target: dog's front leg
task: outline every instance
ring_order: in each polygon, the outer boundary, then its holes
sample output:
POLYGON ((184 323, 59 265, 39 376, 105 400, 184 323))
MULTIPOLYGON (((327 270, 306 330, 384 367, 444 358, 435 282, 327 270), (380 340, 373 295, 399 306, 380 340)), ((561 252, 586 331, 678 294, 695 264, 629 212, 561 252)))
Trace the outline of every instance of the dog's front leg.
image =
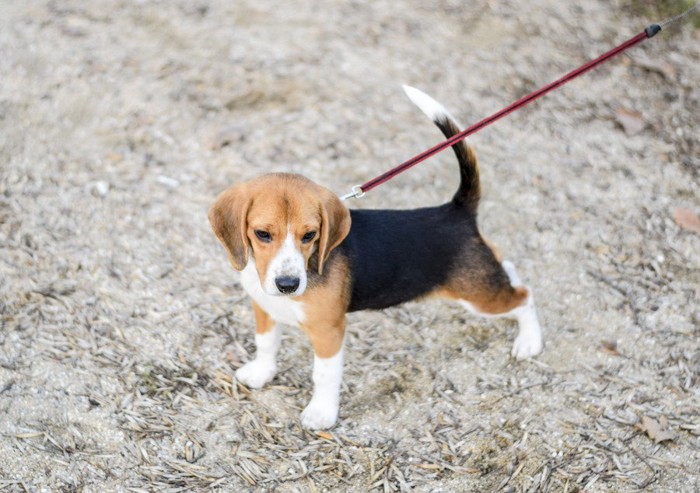
POLYGON ((276 358, 280 345, 282 328, 272 320, 269 315, 254 302, 253 302, 256 324, 256 333, 255 337, 256 347, 256 355, 254 359, 237 370, 235 374, 238 381, 251 388, 257 389, 260 388, 273 379, 277 371, 276 358))
POLYGON ((302 413, 301 418, 304 427, 316 430, 330 428, 335 424, 338 416, 340 394, 343 372, 343 358, 344 320, 340 325, 326 329, 319 330, 315 329, 305 329, 311 338, 314 350, 313 381, 314 387, 312 397, 309 403, 302 413))

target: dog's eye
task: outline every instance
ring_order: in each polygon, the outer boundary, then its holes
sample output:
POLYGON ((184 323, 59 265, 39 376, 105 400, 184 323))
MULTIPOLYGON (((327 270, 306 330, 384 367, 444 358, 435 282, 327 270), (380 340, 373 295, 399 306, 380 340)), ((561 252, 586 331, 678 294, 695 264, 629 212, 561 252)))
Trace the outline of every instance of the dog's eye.
POLYGON ((257 238, 261 241, 266 243, 271 241, 271 236, 269 232, 262 230, 255 230, 254 232, 257 238))
POLYGON ((309 231, 311 232, 307 232, 302 238, 302 243, 308 243, 314 239, 316 234, 316 232, 314 231, 309 231))

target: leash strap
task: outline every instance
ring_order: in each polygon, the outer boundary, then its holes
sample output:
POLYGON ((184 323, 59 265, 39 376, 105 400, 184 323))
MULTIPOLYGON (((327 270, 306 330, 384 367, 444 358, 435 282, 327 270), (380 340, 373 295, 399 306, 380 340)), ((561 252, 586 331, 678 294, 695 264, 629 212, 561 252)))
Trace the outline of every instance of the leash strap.
POLYGON ((563 76, 557 80, 522 98, 496 113, 463 130, 459 133, 427 150, 411 158, 397 166, 361 185, 353 186, 351 193, 341 196, 342 200, 361 197, 367 192, 434 155, 459 142, 474 133, 541 97, 547 93, 561 86, 645 40, 654 36, 665 26, 682 18, 700 6, 700 2, 679 15, 668 20, 661 25, 651 24, 638 34, 616 47, 563 76))
POLYGON ((547 93, 559 87, 621 53, 658 33, 662 28, 654 23, 632 38, 595 59, 568 73, 559 79, 520 99, 503 109, 456 134, 450 138, 411 158, 397 166, 361 185, 353 187, 353 191, 349 194, 342 197, 343 199, 352 198, 359 198, 367 192, 434 155, 459 142, 474 133, 543 96, 547 93))

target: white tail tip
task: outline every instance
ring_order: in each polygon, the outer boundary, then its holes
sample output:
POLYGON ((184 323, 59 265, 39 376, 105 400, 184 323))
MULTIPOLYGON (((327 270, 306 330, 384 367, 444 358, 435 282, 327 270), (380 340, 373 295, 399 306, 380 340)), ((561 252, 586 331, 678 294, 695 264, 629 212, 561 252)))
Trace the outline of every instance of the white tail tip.
POLYGON ((406 85, 402 85, 403 88, 406 94, 413 103, 434 122, 440 121, 446 119, 453 119, 449 113, 441 104, 425 93, 413 87, 406 85))

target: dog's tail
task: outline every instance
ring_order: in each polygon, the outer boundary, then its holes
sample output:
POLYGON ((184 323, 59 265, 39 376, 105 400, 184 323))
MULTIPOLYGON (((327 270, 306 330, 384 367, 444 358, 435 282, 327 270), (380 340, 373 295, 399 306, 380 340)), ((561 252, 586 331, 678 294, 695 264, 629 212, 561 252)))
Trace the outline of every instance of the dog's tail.
MULTIPOLYGON (((459 188, 453 198, 453 204, 465 207, 471 212, 476 212, 480 198, 481 193, 478 162, 475 151, 463 140, 451 146, 459 163, 461 180, 459 188)), ((407 95, 438 127, 448 139, 460 132, 459 126, 447 110, 439 103, 423 92, 410 86, 403 86, 407 95)))

